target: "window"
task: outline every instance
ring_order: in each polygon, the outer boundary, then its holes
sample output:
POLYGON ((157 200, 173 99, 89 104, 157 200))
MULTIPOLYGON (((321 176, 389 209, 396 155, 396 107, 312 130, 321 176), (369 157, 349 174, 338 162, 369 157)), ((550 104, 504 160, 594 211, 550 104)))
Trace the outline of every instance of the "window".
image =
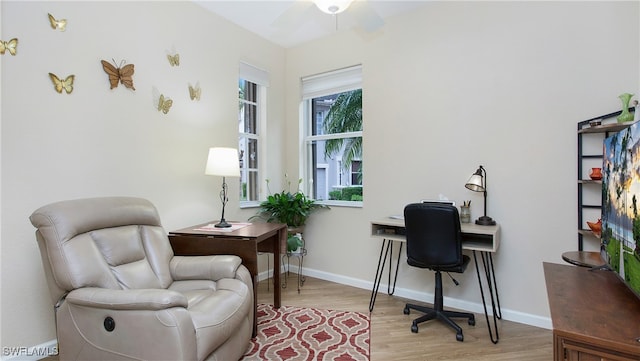
POLYGON ((260 185, 262 181, 262 171, 265 157, 262 138, 265 133, 266 123, 265 109, 266 99, 266 88, 268 84, 268 73, 244 63, 240 63, 240 68, 238 86, 238 111, 239 143, 238 147, 240 162, 240 206, 251 206, 258 203, 260 198, 260 185))
POLYGON ((317 200, 334 205, 361 206, 363 198, 362 127, 363 122, 362 111, 361 66, 356 66, 302 79, 303 99, 303 126, 304 130, 303 149, 303 177, 307 194, 317 200))

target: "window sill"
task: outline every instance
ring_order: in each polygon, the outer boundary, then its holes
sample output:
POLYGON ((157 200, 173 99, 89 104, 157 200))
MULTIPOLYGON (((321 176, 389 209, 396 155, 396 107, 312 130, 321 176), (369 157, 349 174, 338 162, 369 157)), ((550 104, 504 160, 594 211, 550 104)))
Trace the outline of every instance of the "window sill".
POLYGON ((260 201, 241 201, 239 204, 240 209, 256 208, 260 207, 260 201))
POLYGON ((322 201, 316 201, 317 203, 329 206, 345 207, 358 208, 362 208, 363 206, 363 202, 361 201, 350 201, 330 200, 326 200, 322 201))

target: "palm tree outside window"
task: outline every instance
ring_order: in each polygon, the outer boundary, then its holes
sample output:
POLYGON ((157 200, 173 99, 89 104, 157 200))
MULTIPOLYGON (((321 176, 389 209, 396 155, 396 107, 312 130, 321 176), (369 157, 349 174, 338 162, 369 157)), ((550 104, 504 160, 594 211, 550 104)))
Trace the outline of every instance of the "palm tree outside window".
POLYGON ((332 204, 346 203, 361 204, 363 199, 362 174, 362 88, 348 91, 309 99, 310 113, 315 115, 310 123, 310 135, 305 139, 308 151, 307 162, 307 173, 313 181, 309 183, 310 190, 315 199, 327 201, 332 204))

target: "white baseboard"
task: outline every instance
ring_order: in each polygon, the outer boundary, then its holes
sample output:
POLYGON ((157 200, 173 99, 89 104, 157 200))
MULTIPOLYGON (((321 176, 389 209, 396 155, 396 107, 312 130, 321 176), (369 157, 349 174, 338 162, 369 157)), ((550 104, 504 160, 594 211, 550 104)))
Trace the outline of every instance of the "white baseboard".
POLYGON ((57 340, 54 339, 38 345, 29 347, 23 346, 7 346, 3 347, 0 360, 5 361, 13 360, 14 361, 34 361, 58 354, 58 349, 57 340))
MULTIPOLYGON (((370 290, 373 288, 373 282, 311 269, 304 267, 303 274, 310 277, 321 279, 358 288, 370 290)), ((552 329, 552 323, 550 318, 502 308, 502 319, 525 324, 532 326, 548 329, 552 329)), ((445 303, 450 307, 475 313, 484 314, 484 306, 480 303, 470 302, 454 298, 444 297, 445 303)), ((417 292, 413 290, 400 287, 396 287, 394 295, 412 300, 418 301, 429 300, 433 299, 433 293, 417 292)), ((387 284, 381 283, 379 287, 380 292, 385 292, 387 288, 387 284)), ((259 280, 267 279, 267 272, 264 272, 259 275, 259 280)), ((297 272, 298 267, 292 264, 291 267, 291 272, 297 272)), ((492 316, 491 307, 487 305, 490 318, 492 316)))

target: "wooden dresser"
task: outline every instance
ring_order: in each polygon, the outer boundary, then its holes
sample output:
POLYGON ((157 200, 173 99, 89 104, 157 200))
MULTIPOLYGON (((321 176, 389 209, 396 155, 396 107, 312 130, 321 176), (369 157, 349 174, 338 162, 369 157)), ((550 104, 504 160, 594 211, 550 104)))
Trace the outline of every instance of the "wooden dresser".
POLYGON ((550 263, 543 264, 553 329, 554 360, 580 361, 625 360, 640 360, 640 300, 612 271, 600 270, 592 271, 588 268, 550 263))

